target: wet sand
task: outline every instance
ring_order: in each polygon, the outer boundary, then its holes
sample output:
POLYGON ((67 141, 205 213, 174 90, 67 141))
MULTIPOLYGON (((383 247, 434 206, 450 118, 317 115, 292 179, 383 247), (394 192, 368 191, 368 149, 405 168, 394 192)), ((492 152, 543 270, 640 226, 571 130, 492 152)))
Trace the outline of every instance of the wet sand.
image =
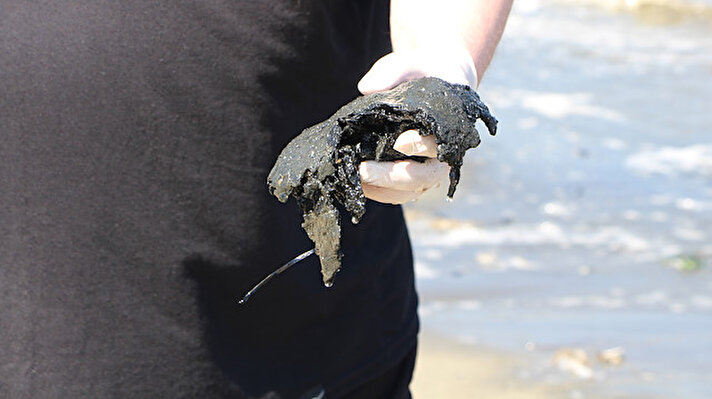
POLYGON ((425 333, 420 336, 418 357, 411 390, 415 399, 442 398, 457 399, 486 398, 507 399, 551 399, 569 397, 573 388, 539 381, 526 381, 516 376, 519 371, 523 369, 527 359, 507 352, 490 350, 485 348, 463 344, 431 333, 425 333))

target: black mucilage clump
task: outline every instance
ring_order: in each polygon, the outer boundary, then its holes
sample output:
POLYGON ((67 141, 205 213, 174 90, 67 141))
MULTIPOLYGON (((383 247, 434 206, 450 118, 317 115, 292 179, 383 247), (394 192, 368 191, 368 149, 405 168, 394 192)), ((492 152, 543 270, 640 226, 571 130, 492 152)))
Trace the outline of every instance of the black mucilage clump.
POLYGON ((497 122, 475 91, 464 85, 451 84, 436 78, 424 78, 404 83, 393 89, 360 97, 341 108, 329 119, 305 130, 284 148, 268 177, 269 191, 284 203, 292 195, 305 213, 303 227, 314 244, 316 252, 320 259, 324 284, 331 286, 334 276, 341 266, 339 213, 334 201, 341 204, 351 214, 353 222, 357 223, 364 214, 366 200, 361 186, 358 168, 360 162, 366 160, 389 161, 419 157, 408 157, 392 148, 397 136, 406 130, 415 129, 422 135, 434 135, 437 145, 438 159, 451 167, 448 197, 452 198, 460 178, 460 170, 465 152, 479 144, 480 139, 474 124, 478 119, 482 120, 492 136, 496 133, 497 122))

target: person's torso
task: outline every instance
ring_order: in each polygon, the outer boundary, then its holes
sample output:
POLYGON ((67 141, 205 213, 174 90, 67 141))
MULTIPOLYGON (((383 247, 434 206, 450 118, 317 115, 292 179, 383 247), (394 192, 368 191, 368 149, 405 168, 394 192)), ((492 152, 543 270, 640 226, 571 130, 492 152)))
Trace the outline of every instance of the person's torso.
POLYGON ((349 383, 349 362, 361 367, 389 346, 395 352, 416 330, 409 245, 399 208, 370 203, 365 218, 357 227, 342 222, 344 263, 333 288, 322 287, 317 257, 303 261, 261 290, 243 307, 236 300, 266 274, 312 245, 301 228, 301 212, 293 201, 283 205, 267 193, 266 176, 281 148, 304 128, 323 119, 357 95, 356 83, 374 60, 388 51, 387 2, 325 1, 226 1, 5 2, 0 7, 0 295, 0 324, 0 396, 21 397, 113 396, 121 393, 148 397, 158 392, 187 396, 231 396, 242 390, 258 396, 273 384, 287 397, 314 384, 349 383))

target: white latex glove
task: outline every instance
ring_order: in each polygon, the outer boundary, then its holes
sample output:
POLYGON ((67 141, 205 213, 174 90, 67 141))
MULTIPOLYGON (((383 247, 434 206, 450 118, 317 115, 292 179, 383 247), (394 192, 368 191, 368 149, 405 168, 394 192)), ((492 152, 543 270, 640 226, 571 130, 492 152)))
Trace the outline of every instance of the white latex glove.
MULTIPOLYGON (((414 200, 423 193, 448 177, 450 169, 448 165, 437 160, 437 147, 434 136, 421 136, 416 130, 409 130, 401 134, 396 140, 393 149, 409 156, 424 156, 430 158, 424 162, 405 160, 390 162, 364 161, 359 166, 363 190, 366 197, 379 202, 395 204, 401 204, 414 200)), ((406 81, 423 77, 437 77, 452 83, 468 85, 474 89, 477 85, 477 73, 473 60, 467 51, 461 48, 416 52, 393 52, 379 59, 359 82, 358 87, 363 94, 367 94, 390 89, 406 81)))

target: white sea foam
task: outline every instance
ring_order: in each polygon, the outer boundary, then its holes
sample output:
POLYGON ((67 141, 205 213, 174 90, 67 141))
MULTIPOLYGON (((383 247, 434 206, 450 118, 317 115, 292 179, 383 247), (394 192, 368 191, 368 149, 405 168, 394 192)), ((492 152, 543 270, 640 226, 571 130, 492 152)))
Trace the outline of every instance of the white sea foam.
POLYGON ((603 146, 609 149, 614 150, 623 150, 627 148, 628 146, 625 141, 622 140, 617 138, 609 137, 605 137, 602 141, 603 146))
POLYGON ((429 249, 427 250, 422 252, 422 256, 426 259, 435 261, 440 260, 443 258, 443 252, 439 250, 435 249, 429 249))
POLYGON ((627 306, 627 302, 625 299, 618 297, 614 297, 599 295, 589 295, 585 296, 567 296, 552 298, 548 301, 551 306, 566 308, 591 307, 595 308, 616 309, 622 308, 627 306))
POLYGON ((439 301, 430 301, 432 302, 424 303, 420 304, 418 308, 418 312, 421 317, 427 316, 433 314, 440 312, 447 308, 446 303, 439 301))
POLYGON ((526 118, 522 118, 517 121, 517 128, 521 130, 528 130, 533 129, 539 126, 540 122, 538 118, 534 117, 528 117, 526 118))
POLYGON ((685 304, 678 302, 676 302, 669 305, 668 308, 672 313, 676 313, 678 314, 687 312, 688 308, 689 307, 685 304))
POLYGON ((692 305, 693 306, 697 308, 702 309, 708 310, 712 309, 712 297, 708 296, 700 295, 696 295, 692 297, 690 301, 692 305))
MULTIPOLYGON (((624 116, 618 112, 605 106, 593 103, 593 96, 589 93, 567 93, 535 91, 518 89, 500 89, 489 98, 495 106, 504 107, 518 106, 531 111, 541 116, 553 119, 561 119, 572 116, 585 116, 617 122, 626 120, 624 116)), ((539 124, 531 122, 537 119, 528 118, 519 123, 519 128, 530 129, 535 127, 539 124)))
POLYGON ((491 271, 499 271, 497 272, 512 270, 526 270, 530 271, 540 269, 532 260, 519 256, 511 256, 506 258, 500 259, 496 251, 480 251, 476 254, 475 258, 477 262, 484 270, 491 271))
POLYGON ((670 217, 667 213, 660 211, 655 211, 650 214, 650 220, 654 221, 655 222, 666 222, 668 221, 670 217))
POLYGON ((663 12, 690 14, 704 14, 709 13, 712 7, 712 3, 708 0, 557 0, 561 3, 567 3, 577 5, 588 5, 597 6, 616 11, 620 11, 624 10, 628 11, 637 12, 653 9, 663 12))
POLYGON ((548 202, 541 207, 541 211, 548 216, 564 218, 571 216, 572 212, 571 206, 568 205, 561 202, 548 202))
POLYGON ((706 234, 702 231, 698 229, 678 227, 673 229, 673 233, 677 238, 688 241, 705 241, 707 238, 706 234))
POLYGON ((415 274, 418 279, 431 279, 439 277, 440 273, 436 269, 432 267, 428 264, 421 261, 416 261, 414 265, 415 269, 415 274))
POLYGON ((482 305, 479 301, 475 300, 462 300, 464 301, 459 301, 456 303, 456 307, 462 310, 476 310, 481 309, 482 305))
POLYGON ((634 221, 640 219, 640 212, 636 210, 632 209, 627 209, 629 210, 624 211, 622 216, 625 220, 634 221))
POLYGON ((482 228, 475 226, 465 226, 442 232, 435 233, 423 231, 415 237, 419 245, 426 247, 460 247, 464 245, 523 245, 527 246, 546 245, 553 245, 563 247, 579 246, 586 247, 603 247, 608 250, 635 252, 645 251, 651 248, 650 243, 645 239, 619 226, 601 226, 597 228, 585 231, 574 231, 566 230, 558 224, 549 221, 537 224, 520 224, 501 226, 490 228, 482 228))
POLYGON ((685 147, 664 147, 659 149, 640 152, 629 157, 626 161, 626 166, 636 171, 647 174, 659 174, 672 177, 681 174, 701 175, 707 177, 712 177, 712 144, 699 144, 685 147))
POLYGON ((441 300, 424 303, 419 306, 419 312, 421 316, 428 316, 428 315, 446 312, 471 311, 476 311, 482 308, 482 304, 480 301, 472 299, 465 299, 467 300, 451 301, 441 301, 441 300))
POLYGON ((667 292, 660 290, 655 290, 649 293, 639 294, 635 296, 635 300, 636 304, 649 306, 652 305, 656 305, 665 303, 669 298, 667 292))

